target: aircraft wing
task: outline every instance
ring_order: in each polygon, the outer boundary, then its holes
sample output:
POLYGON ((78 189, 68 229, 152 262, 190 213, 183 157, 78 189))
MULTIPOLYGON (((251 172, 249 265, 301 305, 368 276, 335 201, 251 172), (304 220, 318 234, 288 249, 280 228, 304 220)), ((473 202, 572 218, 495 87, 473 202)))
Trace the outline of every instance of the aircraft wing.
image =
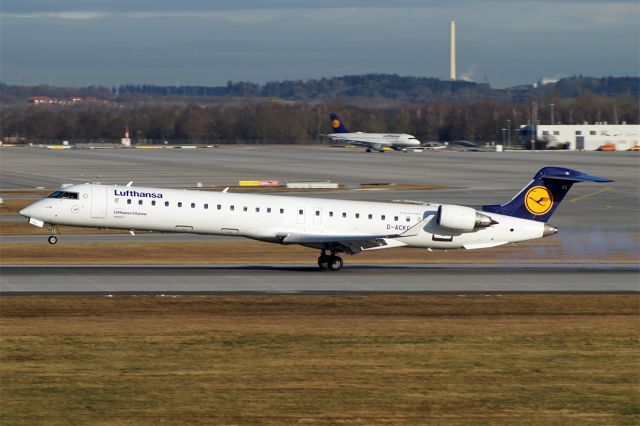
POLYGON ((346 252, 350 254, 356 254, 365 250, 388 245, 387 238, 391 238, 398 237, 398 235, 333 235, 316 234, 290 233, 280 237, 283 244, 298 244, 316 248, 324 248, 337 250, 346 252))
POLYGON ((358 140, 358 138, 337 136, 336 134, 323 134, 320 136, 328 137, 336 142, 340 142, 356 146, 360 146, 370 148, 377 151, 384 151, 385 146, 389 146, 388 144, 378 143, 367 141, 358 140))
POLYGON ((357 139, 340 139, 339 141, 356 146, 360 146, 369 148, 378 151, 383 151, 385 147, 390 145, 385 144, 369 142, 356 140, 357 139))

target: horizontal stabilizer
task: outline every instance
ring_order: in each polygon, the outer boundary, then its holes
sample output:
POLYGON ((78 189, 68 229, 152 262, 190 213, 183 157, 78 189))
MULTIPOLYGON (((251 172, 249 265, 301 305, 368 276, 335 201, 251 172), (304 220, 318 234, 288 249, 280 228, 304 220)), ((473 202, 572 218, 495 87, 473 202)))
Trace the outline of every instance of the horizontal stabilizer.
POLYGON ((538 178, 546 179, 550 179, 563 180, 575 182, 613 182, 613 180, 605 178, 589 175, 580 171, 562 168, 548 167, 544 169, 543 168, 538 178))

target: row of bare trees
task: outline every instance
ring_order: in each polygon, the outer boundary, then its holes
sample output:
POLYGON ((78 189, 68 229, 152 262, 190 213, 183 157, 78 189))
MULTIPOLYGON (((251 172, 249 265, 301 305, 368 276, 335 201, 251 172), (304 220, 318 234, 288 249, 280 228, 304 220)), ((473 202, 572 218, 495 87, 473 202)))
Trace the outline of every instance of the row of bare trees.
POLYGON ((250 141, 258 143, 311 143, 321 140, 321 134, 330 132, 328 112, 337 112, 351 131, 411 133, 423 141, 466 139, 476 141, 499 141, 504 128, 510 127, 511 131, 534 120, 544 125, 551 122, 567 124, 584 122, 637 123, 639 115, 638 99, 628 95, 609 97, 588 93, 572 99, 547 99, 542 101, 514 104, 501 100, 442 100, 420 106, 408 105, 393 109, 348 106, 336 101, 321 103, 290 102, 276 100, 223 102, 209 105, 153 103, 137 105, 108 104, 67 106, 59 105, 11 106, 0 109, 0 135, 4 140, 47 141, 119 141, 127 127, 134 142, 154 143, 165 141, 196 142, 201 141, 234 142, 250 141))

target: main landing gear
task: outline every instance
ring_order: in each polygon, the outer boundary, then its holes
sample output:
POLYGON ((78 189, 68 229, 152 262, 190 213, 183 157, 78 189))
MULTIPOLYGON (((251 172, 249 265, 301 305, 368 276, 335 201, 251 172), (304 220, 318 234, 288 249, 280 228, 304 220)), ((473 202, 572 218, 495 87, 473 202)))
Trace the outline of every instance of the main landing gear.
POLYGON ((326 270, 337 271, 342 269, 344 265, 342 258, 333 253, 331 255, 327 255, 324 249, 318 259, 318 265, 321 270, 326 270))
POLYGON ((49 244, 53 245, 56 244, 58 239, 55 234, 60 234, 59 230, 57 226, 58 225, 49 225, 49 230, 52 235, 49 236, 48 239, 49 244))

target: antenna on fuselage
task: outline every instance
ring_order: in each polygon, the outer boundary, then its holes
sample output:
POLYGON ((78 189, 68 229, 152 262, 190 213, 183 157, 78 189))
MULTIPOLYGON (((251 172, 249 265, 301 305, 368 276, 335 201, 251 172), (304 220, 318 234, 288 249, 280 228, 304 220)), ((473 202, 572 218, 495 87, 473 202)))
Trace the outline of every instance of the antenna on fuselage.
POLYGON ((129 187, 132 185, 133 181, 131 181, 124 186, 129 187))

